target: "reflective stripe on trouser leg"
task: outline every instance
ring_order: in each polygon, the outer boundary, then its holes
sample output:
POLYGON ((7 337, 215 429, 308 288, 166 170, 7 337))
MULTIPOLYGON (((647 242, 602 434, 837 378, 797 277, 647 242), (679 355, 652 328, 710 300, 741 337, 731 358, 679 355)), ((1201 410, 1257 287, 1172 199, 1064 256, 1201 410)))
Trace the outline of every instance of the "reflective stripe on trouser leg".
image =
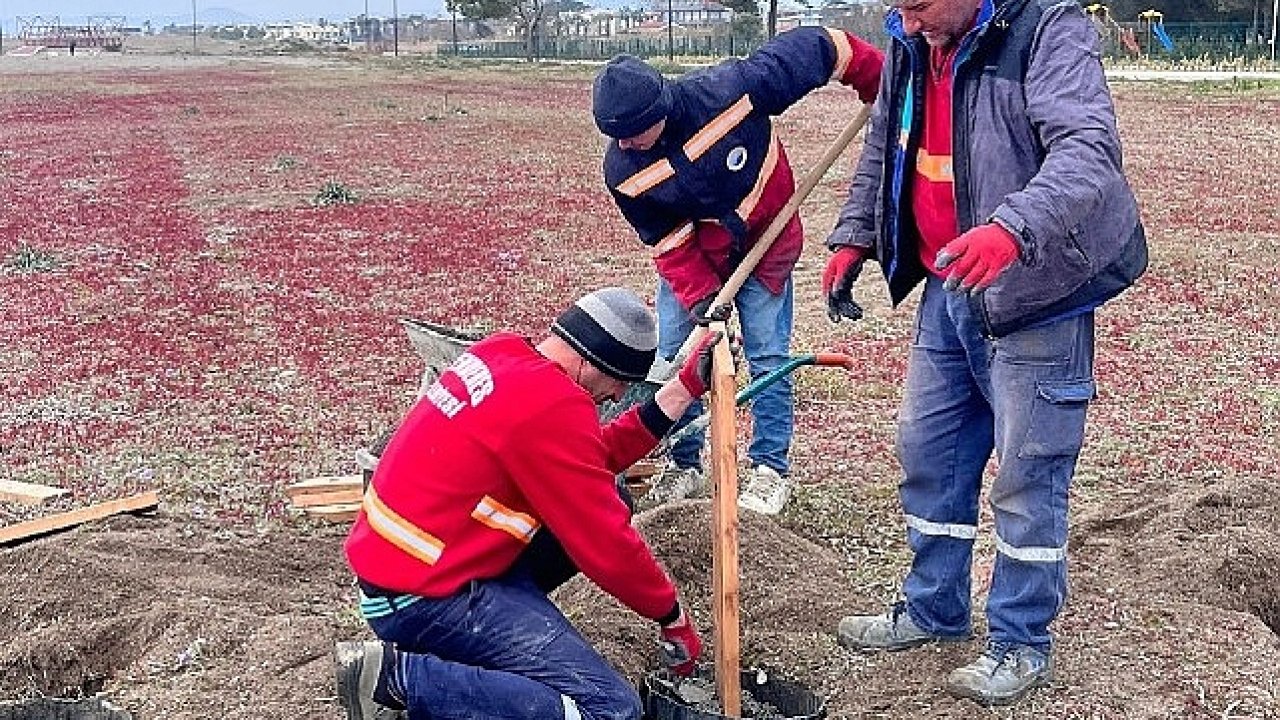
MULTIPOLYGON (((793 286, 789 278, 779 296, 773 294, 753 275, 745 281, 737 296, 738 319, 742 329, 743 351, 752 380, 778 367, 788 359, 793 317, 793 286)), ((753 465, 763 464, 785 476, 789 471, 788 454, 794 430, 794 399, 792 374, 788 374, 772 384, 751 401, 752 425, 752 440, 748 449, 748 457, 753 465)))
POLYGON ((908 541, 914 553, 911 569, 903 585, 911 617, 922 629, 938 635, 966 635, 971 631, 970 572, 973 539, 976 533, 981 478, 993 445, 992 416, 986 397, 988 347, 974 323, 963 294, 944 292, 938 279, 929 278, 917 315, 916 334, 911 350, 898 431, 898 453, 905 473, 899 492, 908 527, 908 541))
POLYGON ((992 371, 992 387, 995 398, 998 472, 989 497, 995 518, 997 552, 987 612, 992 639, 1046 648, 1052 642, 1048 626, 1061 609, 1067 594, 1066 554, 1069 486, 1083 441, 1088 402, 1094 391, 1092 376, 1094 336, 1092 313, 1025 330, 996 340, 992 371))
MULTIPOLYGON (((658 354, 669 362, 676 355, 691 332, 694 326, 690 316, 666 281, 659 276, 655 301, 658 329, 658 354)), ((670 456, 677 466, 684 468, 701 468, 701 451, 704 444, 705 430, 692 431, 675 444, 669 451, 670 456)), ((672 433, 682 428, 704 411, 703 401, 697 400, 691 404, 672 429, 672 433)))

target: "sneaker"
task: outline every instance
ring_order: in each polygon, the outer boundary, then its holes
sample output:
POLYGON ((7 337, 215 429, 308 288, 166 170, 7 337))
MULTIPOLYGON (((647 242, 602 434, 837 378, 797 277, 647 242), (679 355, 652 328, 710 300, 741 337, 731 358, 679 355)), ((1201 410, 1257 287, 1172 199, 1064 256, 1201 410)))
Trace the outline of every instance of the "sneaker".
POLYGON ((646 510, 683 499, 704 495, 707 490, 707 477, 699 467, 682 468, 672 465, 660 475, 646 494, 641 498, 639 505, 641 509, 646 510))
POLYGON ((897 602, 885 614, 870 616, 850 616, 842 618, 838 624, 837 635, 839 644, 849 649, 863 651, 876 651, 880 650, 895 651, 913 648, 939 640, 962 640, 968 638, 950 638, 932 634, 919 627, 911 618, 907 611, 905 602, 897 602))
POLYGON ((392 707, 385 702, 395 702, 389 698, 384 702, 375 699, 375 695, 380 698, 387 693, 384 680, 379 688, 384 662, 384 656, 388 651, 381 642, 339 642, 336 647, 336 677, 339 702, 346 711, 348 720, 399 720, 406 717, 403 707, 392 707))
POLYGON ((947 691, 955 697, 970 699, 984 705, 1008 705, 1016 702, 1035 688, 1047 686, 1052 683, 1054 674, 1052 655, 1029 646, 989 641, 986 650, 974 662, 954 670, 948 678, 947 691))
POLYGON ((765 465, 757 465, 749 471, 746 482, 739 495, 738 504, 741 508, 769 515, 779 514, 789 498, 792 487, 791 478, 782 476, 775 470, 765 465))

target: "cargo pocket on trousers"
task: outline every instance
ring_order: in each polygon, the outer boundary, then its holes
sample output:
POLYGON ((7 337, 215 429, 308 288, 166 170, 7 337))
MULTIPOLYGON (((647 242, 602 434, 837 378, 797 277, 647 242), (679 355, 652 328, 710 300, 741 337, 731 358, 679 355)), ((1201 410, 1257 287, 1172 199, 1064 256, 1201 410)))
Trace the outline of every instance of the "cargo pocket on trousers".
POLYGON ((1070 380, 1044 380, 1037 383, 1037 392, 1034 400, 1025 440, 1018 452, 1019 457, 1044 457, 1073 456, 1079 453, 1083 440, 1087 407, 1096 394, 1096 384, 1092 378, 1070 380))

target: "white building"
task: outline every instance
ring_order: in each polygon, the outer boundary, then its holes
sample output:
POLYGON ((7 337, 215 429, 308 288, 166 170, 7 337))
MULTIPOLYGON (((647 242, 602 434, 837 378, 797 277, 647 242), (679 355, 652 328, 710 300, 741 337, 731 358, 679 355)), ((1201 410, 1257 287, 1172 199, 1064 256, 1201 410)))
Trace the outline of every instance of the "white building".
POLYGON ((266 38, 272 40, 298 39, 312 44, 344 42, 346 38, 345 28, 337 25, 321 25, 310 23, 298 22, 296 23, 270 23, 265 26, 266 38))

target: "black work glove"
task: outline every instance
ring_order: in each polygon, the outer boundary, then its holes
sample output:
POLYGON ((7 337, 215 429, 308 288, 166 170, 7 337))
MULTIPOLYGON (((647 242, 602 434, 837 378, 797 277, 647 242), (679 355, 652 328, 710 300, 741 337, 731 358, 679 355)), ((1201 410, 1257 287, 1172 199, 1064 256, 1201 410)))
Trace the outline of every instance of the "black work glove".
POLYGON ((714 293, 695 302, 689 309, 689 315, 695 324, 705 326, 713 322, 726 322, 732 313, 732 303, 726 303, 716 306, 711 306, 718 293, 714 293))
POLYGON ((699 323, 701 318, 705 316, 711 308, 711 305, 714 300, 716 293, 713 293, 698 300, 691 305, 688 310, 690 318, 696 323, 699 323))
POLYGON ((843 318, 858 320, 863 316, 863 309, 852 299, 852 287, 860 273, 865 260, 866 251, 860 247, 847 246, 838 248, 829 258, 823 274, 822 285, 828 309, 828 316, 831 322, 838 323, 843 318))

